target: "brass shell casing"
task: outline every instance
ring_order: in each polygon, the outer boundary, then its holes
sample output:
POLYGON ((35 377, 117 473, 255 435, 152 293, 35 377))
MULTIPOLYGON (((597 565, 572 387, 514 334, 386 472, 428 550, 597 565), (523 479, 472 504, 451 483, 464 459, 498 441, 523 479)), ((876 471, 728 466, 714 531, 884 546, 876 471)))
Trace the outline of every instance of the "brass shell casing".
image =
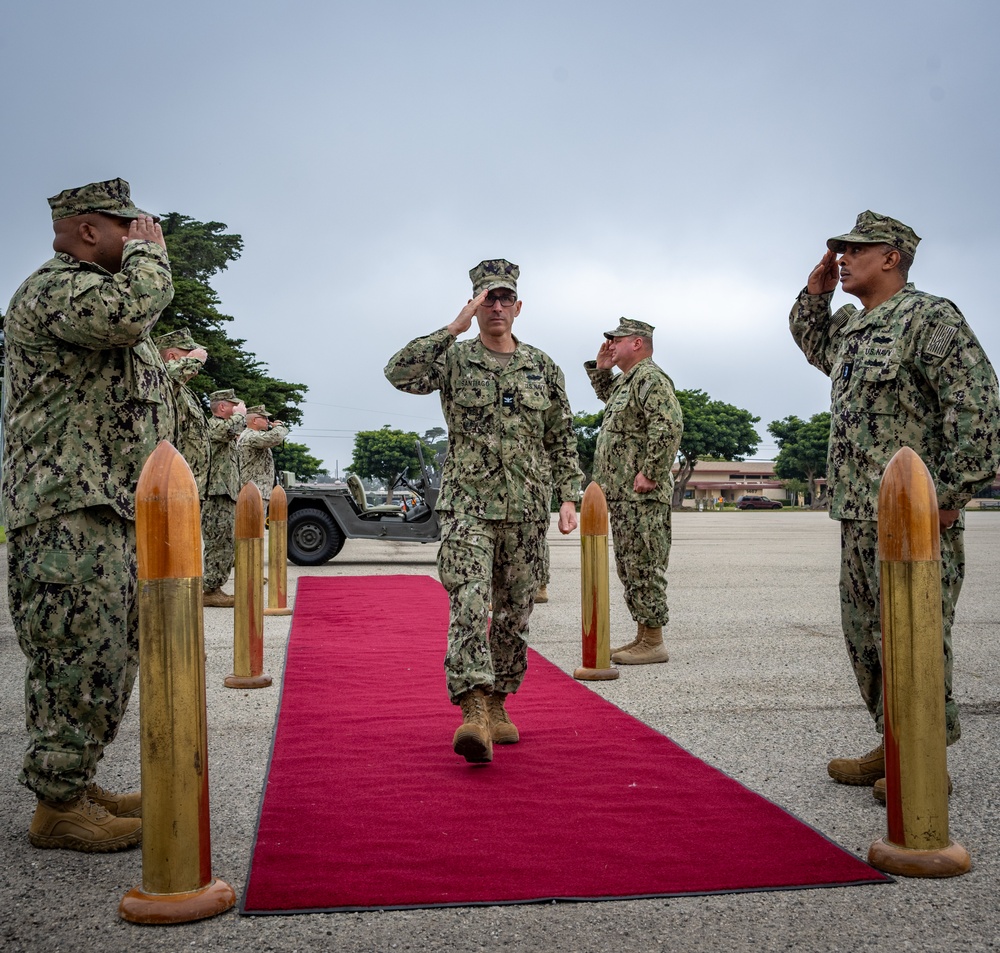
POLYGON ((582 666, 574 670, 574 677, 580 680, 612 680, 619 677, 618 669, 610 665, 610 611, 609 586, 608 512, 606 499, 602 489, 596 482, 591 482, 586 489, 581 506, 580 530, 581 536, 582 666))

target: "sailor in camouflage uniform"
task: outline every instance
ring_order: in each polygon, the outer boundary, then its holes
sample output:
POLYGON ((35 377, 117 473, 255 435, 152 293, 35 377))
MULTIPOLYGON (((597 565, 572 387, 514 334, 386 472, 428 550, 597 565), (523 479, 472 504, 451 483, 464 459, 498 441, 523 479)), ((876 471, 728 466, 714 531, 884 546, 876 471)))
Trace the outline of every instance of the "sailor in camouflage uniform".
POLYGON ((596 360, 584 364, 597 396, 607 404, 595 449, 594 477, 607 498, 618 575, 624 587, 625 600, 637 628, 636 638, 612 651, 611 660, 618 664, 644 664, 668 661, 668 652, 663 642, 662 628, 668 621, 666 574, 671 541, 672 466, 678 451, 683 430, 683 416, 670 377, 652 361, 654 328, 650 324, 622 317, 616 330, 606 332, 596 360), (612 367, 617 366, 622 373, 613 376, 612 367))
POLYGON ((29 741, 19 778, 39 798, 28 834, 33 846, 103 852, 134 846, 141 840, 141 799, 138 791, 117 795, 92 782, 104 749, 114 739, 129 700, 138 664, 138 629, 135 492, 143 464, 161 439, 174 439, 174 417, 170 383, 149 333, 174 293, 165 242, 157 219, 133 205, 127 181, 115 179, 61 192, 50 200, 57 254, 29 277, 13 296, 5 321, 7 372, 4 378, 4 497, 8 543, 10 608, 19 643, 27 659, 25 694, 29 741))
POLYGON ((194 341, 188 329, 182 328, 157 337, 154 342, 159 351, 167 372, 172 382, 177 416, 177 431, 176 448, 186 460, 196 481, 200 500, 204 502, 207 492, 207 483, 211 452, 206 415, 201 401, 186 383, 201 372, 207 357, 207 351, 194 341))
MULTIPOLYGON (((828 469, 831 488, 831 516, 841 523, 842 560, 840 585, 842 628, 861 694, 880 734, 883 728, 877 505, 881 476, 892 457, 903 445, 912 448, 928 467, 936 487, 940 524, 946 731, 949 745, 960 737, 959 715, 952 693, 952 623, 964 575, 963 506, 995 478, 1000 458, 1000 408, 996 375, 984 351, 959 310, 951 301, 918 291, 907 277, 919 238, 906 224, 867 210, 859 215, 852 231, 827 240, 828 249, 790 312, 790 330, 809 361, 832 378, 831 430, 828 469), (838 283, 865 306, 859 311, 850 303, 831 315, 830 301, 838 283)), ((860 758, 836 758, 828 764, 829 773, 837 782, 862 785, 884 785, 884 754, 882 744, 860 758)))
POLYGON ((254 481, 260 491, 266 508, 274 485, 275 471, 272 449, 281 445, 289 433, 289 428, 280 420, 271 421, 264 405, 257 405, 247 410, 246 429, 241 433, 237 442, 237 456, 240 486, 254 481))
POLYGON ((246 408, 231 389, 220 389, 209 395, 212 416, 208 420, 208 429, 212 452, 207 487, 207 497, 202 508, 201 525, 204 551, 203 594, 203 605, 209 607, 233 608, 234 596, 221 590, 228 578, 235 562, 235 521, 236 503, 240 487, 235 445, 246 424, 246 408))
POLYGON ((561 371, 546 354, 516 339, 510 329, 522 306, 516 295, 517 266, 501 259, 484 261, 470 271, 474 296, 447 327, 411 342, 391 358, 384 373, 396 388, 416 395, 439 391, 449 439, 438 506, 443 530, 438 559, 439 576, 450 597, 451 612, 445 669, 450 700, 462 707, 463 723, 453 737, 453 749, 472 763, 492 760, 492 743, 515 743, 520 735, 504 709, 505 697, 519 688, 526 671, 528 624, 538 580, 553 484, 560 497, 559 528, 565 535, 577 527, 576 507, 581 483, 572 418, 561 371), (455 341, 471 324, 475 316, 480 332, 473 340, 455 341), (492 592, 493 613, 488 635, 488 606, 492 592))

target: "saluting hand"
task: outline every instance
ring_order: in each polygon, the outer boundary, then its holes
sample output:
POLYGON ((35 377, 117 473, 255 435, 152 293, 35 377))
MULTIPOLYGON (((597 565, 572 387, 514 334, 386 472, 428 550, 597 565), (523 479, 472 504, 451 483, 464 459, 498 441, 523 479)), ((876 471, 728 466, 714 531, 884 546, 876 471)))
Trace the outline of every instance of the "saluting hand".
POLYGON ((611 342, 606 338, 601 345, 598 352, 596 363, 598 369, 610 369, 614 367, 614 359, 611 353, 611 342))
POLYGON ((807 284, 807 293, 812 294, 824 294, 834 291, 837 287, 840 275, 836 252, 828 249, 819 263, 810 274, 807 284))
POLYGON ((166 250, 166 244, 160 224, 154 220, 152 216, 141 215, 131 221, 128 235, 123 237, 123 244, 129 241, 148 241, 155 242, 166 250))
POLYGON ((471 327, 472 320, 475 315, 477 309, 484 304, 488 291, 485 290, 474 298, 470 299, 466 305, 459 313, 455 320, 448 325, 448 330, 452 335, 456 337, 471 327))

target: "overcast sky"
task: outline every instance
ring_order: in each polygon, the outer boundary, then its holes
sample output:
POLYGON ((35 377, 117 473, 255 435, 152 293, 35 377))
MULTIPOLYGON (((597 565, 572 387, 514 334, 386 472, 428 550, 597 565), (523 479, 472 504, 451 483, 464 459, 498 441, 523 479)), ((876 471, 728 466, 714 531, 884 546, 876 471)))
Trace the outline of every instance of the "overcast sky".
POLYGON ((48 195, 115 175, 128 179, 139 207, 223 223, 244 238, 245 254, 214 282, 232 326, 276 377, 308 385, 303 425, 291 433, 334 471, 349 466, 354 432, 384 425, 420 432, 442 423, 438 398, 398 394, 383 378, 384 363, 404 342, 447 325, 470 296, 469 269, 484 258, 504 257, 521 267, 518 337, 547 351, 564 370, 574 411, 599 409, 582 367, 621 314, 655 324, 655 358, 681 388, 698 388, 760 416, 761 459, 776 452, 765 425, 793 413, 804 418, 828 408, 829 384, 799 353, 787 332, 787 311, 831 236, 848 230, 866 208, 902 219, 923 238, 910 276, 920 289, 954 299, 996 363, 1000 353, 995 277, 998 267, 998 57, 1000 6, 995 0, 676 2, 335 2, 174 1, 159 4, 0 0, 0 136, 3 146, 0 306, 52 251, 48 195))

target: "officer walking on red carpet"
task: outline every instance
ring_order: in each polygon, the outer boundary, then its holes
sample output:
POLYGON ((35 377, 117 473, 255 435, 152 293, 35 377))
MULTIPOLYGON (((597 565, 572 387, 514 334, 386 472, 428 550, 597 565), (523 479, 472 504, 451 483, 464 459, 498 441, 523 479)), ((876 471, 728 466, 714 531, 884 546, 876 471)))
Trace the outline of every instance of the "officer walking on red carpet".
POLYGON ((520 734, 505 710, 505 697, 519 688, 526 672, 528 624, 539 579, 553 485, 560 496, 559 530, 566 535, 575 529, 582 478, 563 373, 547 355, 514 337, 511 328, 523 305, 517 296, 518 267, 502 259, 483 261, 470 271, 474 296, 449 325, 429 335, 415 339, 392 357, 385 369, 386 378, 399 390, 420 395, 439 391, 450 440, 437 508, 443 529, 437 564, 440 578, 450 597, 449 639, 445 665, 450 700, 462 707, 463 723, 454 734, 453 749, 471 763, 492 761, 492 744, 517 743, 520 734), (470 328, 474 316, 480 329, 476 338, 457 343, 458 336, 470 328), (488 606, 492 597, 492 624, 488 619, 488 606))

